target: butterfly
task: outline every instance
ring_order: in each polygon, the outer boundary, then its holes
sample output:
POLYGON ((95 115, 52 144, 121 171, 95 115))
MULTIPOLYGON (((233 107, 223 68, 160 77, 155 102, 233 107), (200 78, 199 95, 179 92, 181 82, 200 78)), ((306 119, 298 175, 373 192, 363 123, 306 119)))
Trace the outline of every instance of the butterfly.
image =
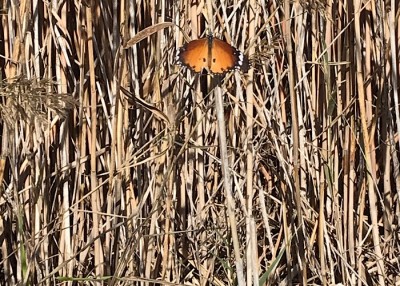
POLYGON ((176 58, 177 65, 185 66, 196 73, 200 73, 204 70, 207 70, 213 74, 223 74, 232 70, 241 70, 245 72, 249 69, 249 63, 247 57, 239 50, 225 42, 210 35, 207 36, 207 37, 191 41, 182 46, 178 51, 176 58))

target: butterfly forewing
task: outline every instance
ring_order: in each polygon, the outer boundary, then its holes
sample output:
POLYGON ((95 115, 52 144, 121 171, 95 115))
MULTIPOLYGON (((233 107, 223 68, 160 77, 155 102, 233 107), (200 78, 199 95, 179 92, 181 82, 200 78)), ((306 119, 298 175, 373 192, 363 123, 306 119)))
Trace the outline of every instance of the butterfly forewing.
POLYGON ((195 40, 188 43, 181 47, 178 54, 178 63, 182 65, 186 66, 195 72, 199 73, 207 67, 208 51, 208 46, 207 39, 198 39, 200 40, 195 40))
POLYGON ((210 70, 214 73, 224 73, 235 68, 237 62, 237 58, 236 49, 230 45, 223 41, 214 38, 213 40, 212 57, 210 70))

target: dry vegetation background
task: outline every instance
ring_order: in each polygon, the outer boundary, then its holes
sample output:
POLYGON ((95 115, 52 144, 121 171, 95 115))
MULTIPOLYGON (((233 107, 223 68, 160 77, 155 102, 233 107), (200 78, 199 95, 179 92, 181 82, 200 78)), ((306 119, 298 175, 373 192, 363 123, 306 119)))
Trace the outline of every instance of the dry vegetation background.
POLYGON ((399 36, 398 1, 331 1, 255 1, 124 1, 87 0, 83 1, 2 0, 1 5, 0 59, 1 75, 1 152, 0 285, 11 285, 200 285, 400 285, 399 243, 400 189, 398 130, 400 126, 399 93, 399 36), (192 39, 206 35, 207 28, 248 54, 253 68, 247 73, 228 73, 218 88, 211 77, 194 75, 175 65, 175 50, 184 43, 184 33, 192 39), (228 160, 222 160, 215 102, 216 90, 223 95, 228 160), (223 184, 223 170, 229 170, 230 184, 223 184), (235 207, 229 209, 231 194, 235 207))

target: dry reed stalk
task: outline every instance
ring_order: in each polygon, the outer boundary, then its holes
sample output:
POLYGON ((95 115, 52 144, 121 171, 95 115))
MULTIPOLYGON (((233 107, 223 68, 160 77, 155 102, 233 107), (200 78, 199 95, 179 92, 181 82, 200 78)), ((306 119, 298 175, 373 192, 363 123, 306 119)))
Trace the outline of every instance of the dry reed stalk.
POLYGON ((368 195, 370 206, 370 211, 372 226, 372 233, 374 245, 374 251, 376 256, 378 267, 378 273, 379 285, 385 285, 385 271, 380 243, 378 224, 378 215, 376 210, 377 200, 375 192, 375 186, 372 161, 371 159, 369 133, 367 123, 365 101, 364 81, 362 69, 362 57, 360 33, 360 15, 362 7, 360 1, 355 1, 355 21, 356 57, 357 79, 357 89, 359 97, 359 103, 364 146, 366 170, 369 174, 367 176, 368 195))
MULTIPOLYGON (((246 189, 247 205, 243 206, 246 211, 246 241, 248 242, 246 246, 246 259, 247 263, 246 272, 247 274, 246 285, 259 285, 260 270, 259 262, 253 257, 259 257, 257 246, 257 235, 253 210, 254 199, 256 192, 254 188, 255 183, 254 178, 255 160, 253 143, 254 133, 254 108, 256 104, 253 93, 254 70, 252 68, 249 72, 247 79, 249 83, 246 88, 247 99, 246 100, 246 138, 244 144, 246 160, 246 189)), ((249 16, 248 39, 251 40, 255 38, 256 30, 256 22, 258 21, 260 12, 256 4, 256 0, 249 3, 250 11, 249 16)), ((251 46, 248 50, 249 54, 255 54, 255 47, 251 46)), ((240 86, 240 80, 237 80, 237 85, 240 86)))

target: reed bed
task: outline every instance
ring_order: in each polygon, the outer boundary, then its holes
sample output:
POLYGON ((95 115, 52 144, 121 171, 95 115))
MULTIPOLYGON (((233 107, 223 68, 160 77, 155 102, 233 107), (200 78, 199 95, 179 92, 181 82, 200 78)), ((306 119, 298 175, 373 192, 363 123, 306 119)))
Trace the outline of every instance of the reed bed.
POLYGON ((0 107, 1 156, 0 285, 382 285, 400 285, 399 245, 400 189, 398 130, 400 126, 399 95, 399 1, 255 1, 94 1, 21 1, 1 1, 0 64, 1 68, 0 107), (210 32, 245 52, 252 64, 249 73, 228 72, 220 82, 211 76, 194 74, 176 65, 175 51, 188 40, 206 36, 210 32), (215 104, 221 98, 222 108, 215 104))

